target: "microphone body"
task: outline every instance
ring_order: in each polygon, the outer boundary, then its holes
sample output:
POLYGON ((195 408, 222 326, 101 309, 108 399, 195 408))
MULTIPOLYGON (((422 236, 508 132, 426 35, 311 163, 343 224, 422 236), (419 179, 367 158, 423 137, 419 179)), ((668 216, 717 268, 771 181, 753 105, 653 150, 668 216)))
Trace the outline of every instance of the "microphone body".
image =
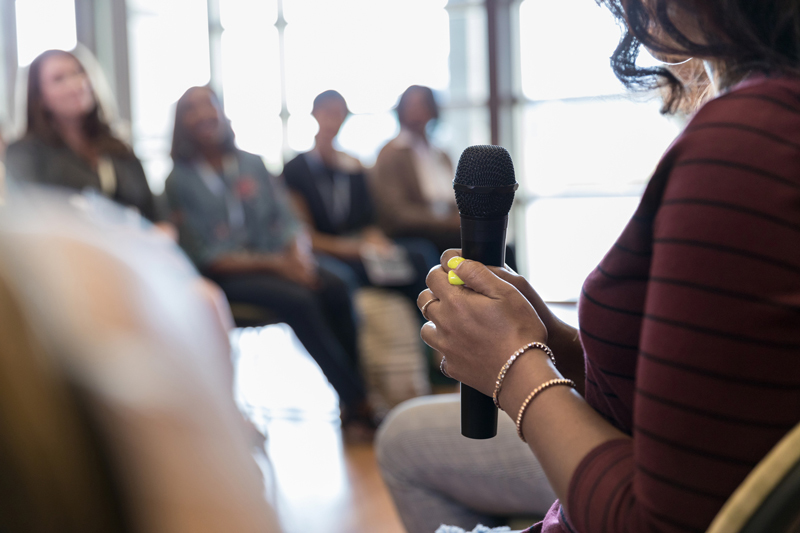
MULTIPOLYGON (((459 161, 454 181, 455 196, 461 218, 461 234, 462 256, 490 266, 504 266, 505 258, 508 215, 518 186, 510 156, 504 148, 497 146, 472 146, 463 151, 459 161)), ((474 439, 492 439, 497 433, 498 410, 491 398, 466 385, 461 384, 461 430, 463 436, 474 439)))
MULTIPOLYGON (((479 219, 461 215, 461 235, 462 257, 478 261, 488 266, 501 266, 505 265, 506 236, 508 219, 507 215, 497 219, 479 219)), ((461 384, 461 430, 463 436, 474 439, 486 439, 495 437, 497 432, 498 410, 494 404, 493 399, 466 385, 461 384)))

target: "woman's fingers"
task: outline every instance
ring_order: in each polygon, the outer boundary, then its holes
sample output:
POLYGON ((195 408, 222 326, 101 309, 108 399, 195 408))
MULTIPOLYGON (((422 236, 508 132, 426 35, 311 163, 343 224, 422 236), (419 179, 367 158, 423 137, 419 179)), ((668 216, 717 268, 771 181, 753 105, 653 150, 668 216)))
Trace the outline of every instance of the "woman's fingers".
POLYGON ((445 272, 449 272, 450 268, 447 263, 454 257, 458 257, 462 254, 460 249, 447 249, 442 255, 440 259, 441 265, 445 272))
POLYGON ((448 299, 454 287, 448 282, 448 276, 446 271, 440 266, 436 266, 430 270, 426 278, 426 284, 432 292, 435 297, 441 299, 448 299))
POLYGON ((426 321, 431 321, 430 312, 430 307, 439 301, 434 295, 430 288, 422 291, 419 295, 417 299, 417 305, 426 321))
POLYGON ((478 262, 467 260, 459 265, 455 270, 456 275, 463 281, 465 285, 474 291, 494 299, 501 298, 508 293, 509 284, 490 271, 486 266, 478 262))
POLYGON ((420 335, 423 341, 429 346, 435 350, 441 352, 441 347, 437 333, 436 325, 433 322, 429 321, 422 326, 420 333, 420 335))

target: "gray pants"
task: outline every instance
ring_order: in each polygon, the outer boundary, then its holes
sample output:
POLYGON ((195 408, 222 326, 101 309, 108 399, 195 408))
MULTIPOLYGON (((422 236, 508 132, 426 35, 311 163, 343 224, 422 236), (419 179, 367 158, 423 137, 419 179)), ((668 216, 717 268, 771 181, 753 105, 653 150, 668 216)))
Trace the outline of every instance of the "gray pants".
POLYGON ((460 405, 458 395, 441 395, 413 399, 402 404, 392 411, 380 429, 376 444, 379 465, 407 531, 411 533, 432 533, 442 524, 459 526, 469 531, 479 523, 489 526, 505 525, 502 517, 517 515, 545 515, 556 498, 540 466, 530 450, 517 436, 514 424, 506 413, 499 413, 498 435, 493 440, 469 440, 460 434, 460 405))

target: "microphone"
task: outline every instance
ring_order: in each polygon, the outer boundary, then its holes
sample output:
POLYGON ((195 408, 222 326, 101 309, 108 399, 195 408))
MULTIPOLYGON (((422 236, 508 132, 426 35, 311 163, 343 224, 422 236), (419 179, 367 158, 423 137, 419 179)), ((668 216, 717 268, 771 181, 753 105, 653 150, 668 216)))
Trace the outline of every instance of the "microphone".
MULTIPOLYGON (((509 212, 518 186, 511 157, 505 149, 499 146, 480 145, 469 147, 463 151, 459 160, 453 184, 456 201, 461 219, 461 235, 462 257, 483 263, 488 266, 505 266, 506 234, 509 212)), ((468 386, 461 384, 461 431, 463 436, 474 439, 486 439, 496 437, 498 412, 492 398, 468 386)))

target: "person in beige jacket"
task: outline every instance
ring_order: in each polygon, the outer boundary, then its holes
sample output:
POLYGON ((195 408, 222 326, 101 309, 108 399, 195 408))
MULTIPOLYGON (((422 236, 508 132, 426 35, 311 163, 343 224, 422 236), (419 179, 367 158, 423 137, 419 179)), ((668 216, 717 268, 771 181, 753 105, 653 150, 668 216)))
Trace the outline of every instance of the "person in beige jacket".
POLYGON ((431 89, 423 86, 411 85, 401 96, 396 110, 400 124, 400 133, 381 150, 372 173, 373 189, 377 206, 379 225, 392 238, 413 237, 428 239, 441 250, 460 247, 460 222, 452 190, 453 166, 449 157, 440 149, 430 143, 427 133, 429 124, 439 117, 439 109, 431 89))

